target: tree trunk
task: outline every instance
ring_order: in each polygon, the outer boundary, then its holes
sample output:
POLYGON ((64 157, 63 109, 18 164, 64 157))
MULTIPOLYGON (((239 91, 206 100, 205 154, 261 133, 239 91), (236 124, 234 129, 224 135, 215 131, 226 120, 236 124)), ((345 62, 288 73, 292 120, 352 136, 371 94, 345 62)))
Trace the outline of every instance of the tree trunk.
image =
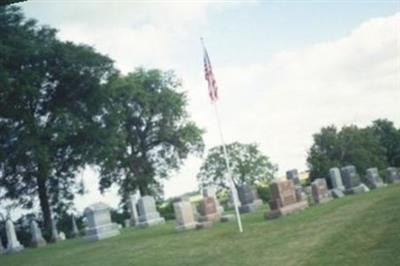
POLYGON ((51 210, 50 210, 48 194, 47 195, 46 179, 42 177, 38 177, 37 181, 38 183, 38 191, 40 203, 41 208, 44 220, 44 223, 45 231, 50 234, 51 233, 52 223, 51 210))

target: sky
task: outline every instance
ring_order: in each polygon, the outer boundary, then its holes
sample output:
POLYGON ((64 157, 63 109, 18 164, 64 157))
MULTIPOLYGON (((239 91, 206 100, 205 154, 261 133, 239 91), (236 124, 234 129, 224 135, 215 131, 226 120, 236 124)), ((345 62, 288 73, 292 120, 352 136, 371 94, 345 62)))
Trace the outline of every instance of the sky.
MULTIPOLYGON (((262 151, 279 167, 279 177, 289 169, 296 168, 302 171, 307 169, 306 161, 307 151, 312 144, 312 134, 318 132, 321 127, 333 124, 340 127, 351 124, 365 126, 378 118, 386 118, 395 122, 396 126, 400 126, 400 4, 396 1, 222 1, 215 2, 195 1, 38 1, 33 0, 20 4, 26 16, 37 19, 40 23, 59 29, 58 35, 61 39, 94 46, 96 50, 111 57, 122 72, 127 73, 140 66, 147 68, 173 69, 182 80, 188 99, 188 111, 192 120, 200 127, 206 130, 204 137, 206 149, 221 144, 213 108, 207 94, 207 86, 204 76, 200 36, 204 38, 211 59, 219 90, 220 99, 218 103, 225 142, 257 143, 262 151)), ((198 189, 196 177, 203 158, 190 157, 179 171, 173 174, 164 184, 166 198, 198 189)), ((118 207, 119 199, 115 187, 103 195, 98 192, 97 173, 92 169, 87 169, 76 178, 83 180, 88 193, 75 199, 76 208, 80 212, 89 204, 99 201, 105 202, 113 207, 118 207)))

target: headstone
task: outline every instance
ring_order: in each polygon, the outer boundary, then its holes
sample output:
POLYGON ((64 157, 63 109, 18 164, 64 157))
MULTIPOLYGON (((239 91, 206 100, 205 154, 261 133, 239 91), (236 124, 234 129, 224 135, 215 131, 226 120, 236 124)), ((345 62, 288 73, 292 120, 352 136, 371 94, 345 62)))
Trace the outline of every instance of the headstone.
POLYGON ((160 215, 156 208, 156 206, 154 198, 150 196, 145 196, 141 198, 140 198, 137 204, 139 213, 138 222, 137 226, 142 228, 165 223, 165 219, 162 217, 160 215))
POLYGON ((345 195, 343 191, 339 189, 333 189, 330 191, 333 198, 340 198, 345 197, 345 195))
POLYGON ((31 245, 33 247, 38 247, 45 246, 46 244, 46 242, 43 237, 42 234, 41 230, 35 220, 32 220, 31 223, 31 236, 32 234, 31 245))
POLYGON ((357 172, 355 166, 351 165, 344 167, 341 169, 342 179, 345 189, 345 194, 356 194, 366 192, 370 190, 365 190, 366 186, 362 186, 362 185, 360 177, 357 172))
POLYGON ((214 185, 209 185, 203 188, 203 197, 212 197, 214 198, 217 205, 217 209, 218 213, 222 214, 224 211, 224 209, 220 204, 217 197, 217 187, 214 185))
POLYGON ((72 215, 72 236, 75 238, 79 236, 80 235, 76 222, 74 215, 72 215))
POLYGON ((84 214, 86 218, 87 222, 87 226, 85 230, 85 238, 89 241, 95 241, 115 236, 120 234, 117 224, 111 222, 110 207, 103 203, 99 202, 91 205, 85 209, 84 214))
POLYGON ((217 210, 217 205, 215 199, 212 197, 204 197, 199 203, 198 210, 200 217, 199 215, 199 220, 200 222, 209 221, 213 221, 219 218, 219 214, 217 210))
POLYGON ((382 187, 386 186, 385 185, 379 175, 378 169, 376 168, 368 168, 366 172, 365 182, 368 186, 369 188, 374 189, 382 187))
POLYGON ((125 219, 124 222, 124 227, 127 228, 131 226, 131 219, 125 219))
POLYGON ((257 192, 252 186, 245 184, 238 187, 238 192, 239 198, 241 205, 239 208, 240 213, 247 213, 251 212, 255 210, 262 205, 262 201, 258 198, 258 196, 257 192))
POLYGON ((302 210, 308 207, 308 201, 304 200, 302 201, 298 201, 296 195, 295 187, 293 181, 289 180, 279 181, 273 182, 270 186, 271 195, 271 199, 269 202, 270 207, 270 211, 265 214, 265 219, 271 219, 275 218, 302 210))
POLYGON ((385 171, 385 173, 386 179, 388 183, 399 183, 400 181, 400 171, 394 167, 388 167, 385 171))
POLYGON ((57 225, 55 220, 53 217, 52 221, 51 236, 51 242, 56 242, 61 241, 61 239, 58 232, 57 227, 57 225))
POLYGON ((300 185, 300 180, 299 176, 298 171, 297 169, 293 169, 286 172, 286 174, 287 180, 292 180, 295 186, 296 185, 300 185))
POLYGON ((326 181, 324 178, 318 178, 320 179, 315 179, 312 183, 311 188, 312 186, 312 196, 314 200, 315 203, 324 203, 329 201, 332 199, 329 192, 326 181))
POLYGON ((64 232, 61 231, 59 234, 59 239, 62 241, 66 240, 66 236, 64 232))
POLYGON ((130 220, 130 225, 134 227, 135 226, 138 224, 138 219, 139 217, 137 209, 137 203, 140 198, 140 193, 137 189, 137 192, 133 195, 130 196, 128 200, 128 207, 131 215, 130 220))
POLYGON ((24 248, 20 243, 17 238, 14 225, 12 221, 8 219, 5 224, 6 233, 7 239, 7 245, 6 252, 9 253, 14 253, 22 251, 24 248))
POLYGON ((332 189, 337 189, 343 191, 345 190, 345 188, 342 181, 342 177, 339 168, 335 167, 336 168, 331 168, 329 171, 330 178, 332 187, 332 189))
POLYGON ((194 229, 196 226, 196 222, 194 218, 193 212, 192 205, 189 201, 179 201, 181 202, 176 202, 173 204, 176 222, 176 230, 179 231, 194 229))

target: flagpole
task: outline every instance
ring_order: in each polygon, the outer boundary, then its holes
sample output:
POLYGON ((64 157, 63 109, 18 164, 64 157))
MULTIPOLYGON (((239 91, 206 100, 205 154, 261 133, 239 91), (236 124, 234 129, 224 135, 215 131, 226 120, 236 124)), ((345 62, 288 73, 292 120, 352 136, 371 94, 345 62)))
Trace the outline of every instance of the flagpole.
POLYGON ((237 199, 235 191, 236 189, 233 181, 231 168, 230 165, 229 159, 226 148, 222 131, 221 123, 217 106, 216 101, 213 101, 213 104, 217 120, 218 127, 224 155, 226 167, 227 169, 229 178, 228 183, 230 184, 230 188, 232 195, 233 200, 234 202, 234 206, 236 217, 237 222, 240 233, 244 232, 243 231, 240 214, 239 211, 237 199))
MULTIPOLYGON (((215 93, 214 95, 209 91, 210 95, 214 108, 216 116, 217 122, 218 127, 224 155, 226 167, 228 172, 228 176, 229 180, 228 181, 232 195, 233 198, 236 217, 237 222, 240 233, 244 232, 243 231, 240 214, 239 212, 237 195, 235 186, 233 181, 231 167, 230 169, 230 164, 229 159, 226 148, 222 132, 221 121, 220 119, 216 101, 218 97, 215 93)), ((207 58, 207 63, 204 65, 209 64, 211 72, 212 72, 211 68, 211 64, 209 60, 207 52, 205 47, 203 38, 201 36, 201 40, 206 60, 207 58)), ((207 69, 206 71, 206 78, 207 76, 207 69)), ((208 79, 209 85, 210 87, 210 82, 208 79)))

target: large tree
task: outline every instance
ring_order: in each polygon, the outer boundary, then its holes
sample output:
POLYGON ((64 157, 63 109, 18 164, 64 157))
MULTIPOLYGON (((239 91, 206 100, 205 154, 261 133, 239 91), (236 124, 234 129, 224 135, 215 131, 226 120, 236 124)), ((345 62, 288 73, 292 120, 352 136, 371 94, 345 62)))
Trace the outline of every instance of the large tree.
POLYGON ((398 129, 394 126, 393 122, 386 119, 379 119, 375 120, 370 128, 374 134, 377 138, 382 147, 384 147, 388 163, 391 166, 400 167, 400 128, 398 129))
POLYGON ((107 57, 96 53, 91 47, 60 41, 56 38, 56 29, 38 26, 35 20, 26 20, 17 7, 0 7, 0 187, 5 190, 4 197, 18 201, 25 207, 30 207, 38 196, 46 229, 50 230, 52 218, 51 208, 64 206, 70 204, 75 193, 80 191, 80 187, 75 178, 76 172, 88 162, 97 130, 100 125, 103 99, 105 95, 103 87, 114 74, 113 62, 107 57))
POLYGON ((117 183, 120 187, 119 191, 122 197, 122 202, 131 193, 138 189, 142 195, 147 194, 160 195, 162 188, 162 179, 167 178, 173 170, 177 170, 187 156, 191 153, 203 152, 202 130, 189 120, 186 110, 187 102, 184 92, 178 92, 181 86, 180 82, 173 73, 156 70, 147 70, 140 68, 135 71, 112 82, 110 88, 112 94, 108 108, 108 115, 104 118, 107 126, 104 130, 104 136, 103 145, 99 146, 98 163, 100 167, 100 190, 104 190, 117 183))
MULTIPOLYGON (((236 142, 226 145, 227 153, 229 157, 233 180, 236 186, 244 184, 255 184, 258 182, 264 184, 268 184, 274 177, 277 170, 277 166, 271 163, 268 157, 261 152, 256 144, 244 144, 237 142, 236 142)), ((201 185, 215 184, 223 188, 227 188, 228 185, 226 177, 227 170, 222 146, 217 146, 210 149, 206 158, 201 167, 197 177, 201 185)))
POLYGON ((327 176, 331 167, 341 167, 350 164, 355 165, 362 175, 369 167, 377 167, 381 169, 387 166, 387 159, 385 155, 385 150, 374 133, 368 128, 359 128, 355 126, 345 126, 339 132, 335 126, 329 126, 321 129, 321 131, 313 136, 314 142, 309 151, 307 160, 310 170, 310 176, 311 180, 318 178, 322 178, 327 176))

